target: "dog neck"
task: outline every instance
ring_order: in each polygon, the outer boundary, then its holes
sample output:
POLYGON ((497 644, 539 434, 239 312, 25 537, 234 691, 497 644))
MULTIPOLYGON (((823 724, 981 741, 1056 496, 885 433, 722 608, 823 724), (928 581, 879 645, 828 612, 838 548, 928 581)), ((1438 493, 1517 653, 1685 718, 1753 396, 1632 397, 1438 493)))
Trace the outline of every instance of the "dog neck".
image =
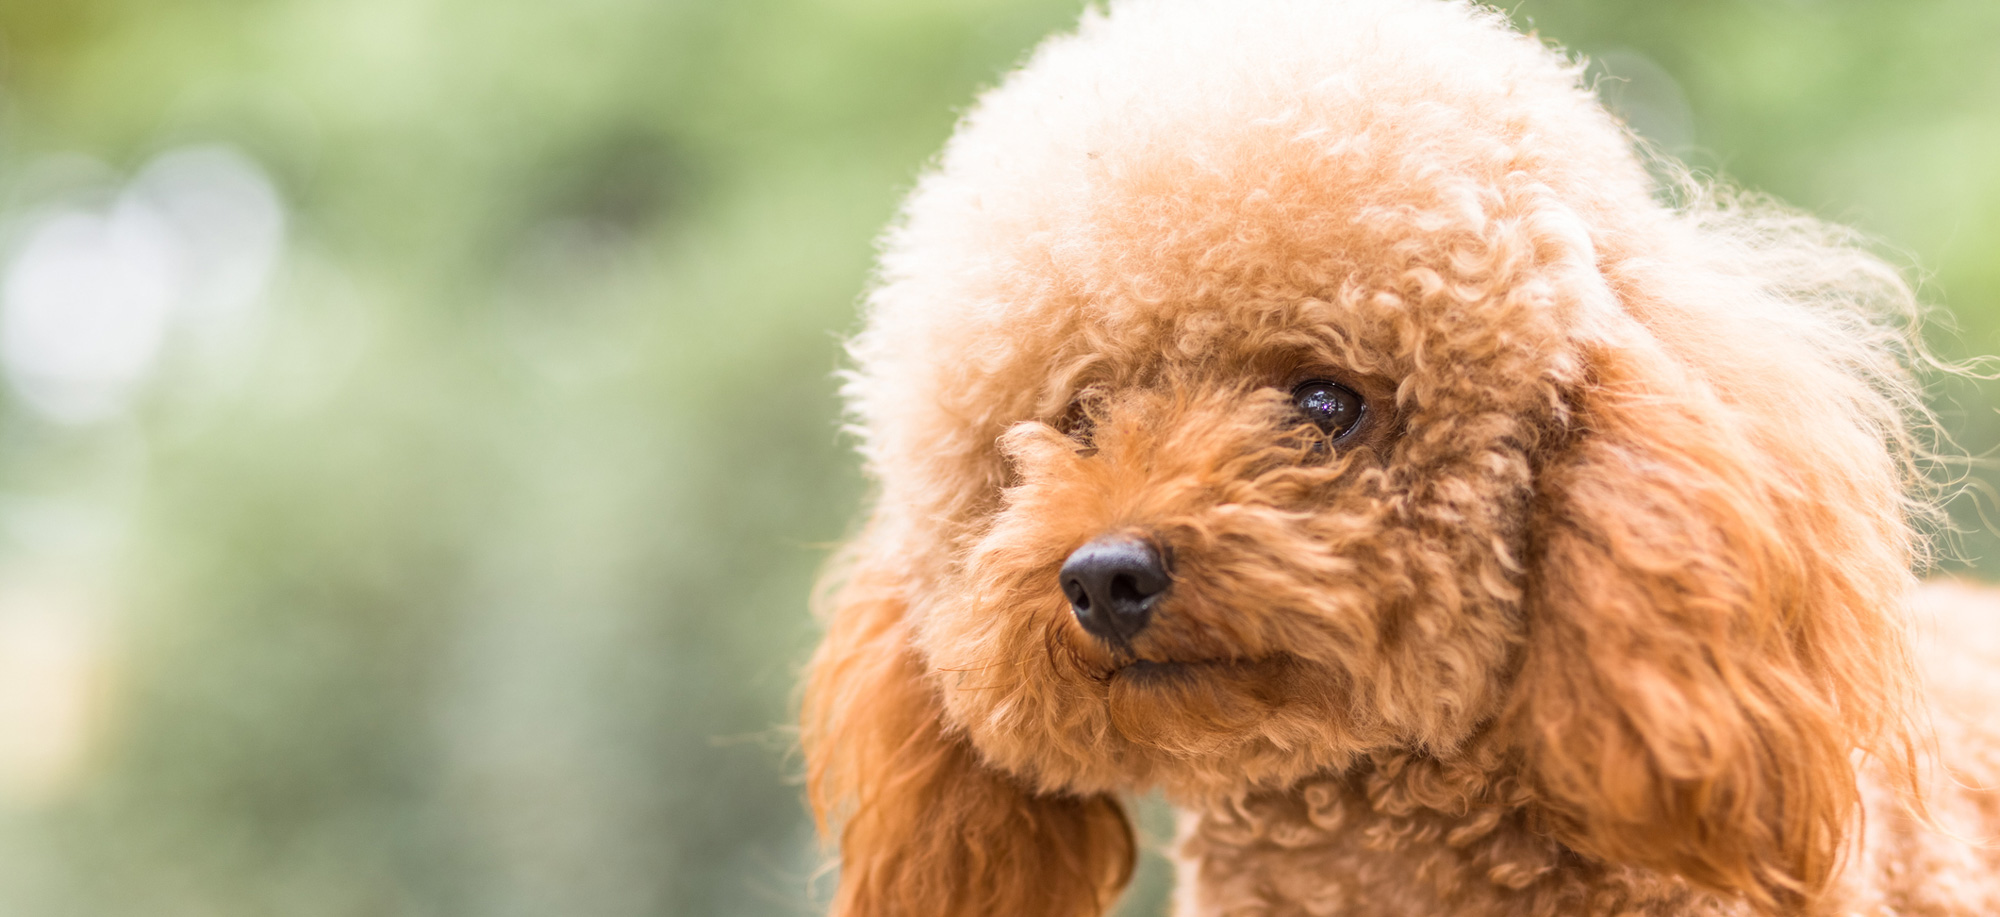
POLYGON ((1182 813, 1177 858, 1181 885, 1179 917, 1219 915, 1396 915, 1471 913, 1486 915, 1735 915, 1747 912, 1670 876, 1603 863, 1572 851, 1538 827, 1528 789, 1499 769, 1397 752, 1377 755, 1345 773, 1310 779, 1286 790, 1226 797, 1182 813))

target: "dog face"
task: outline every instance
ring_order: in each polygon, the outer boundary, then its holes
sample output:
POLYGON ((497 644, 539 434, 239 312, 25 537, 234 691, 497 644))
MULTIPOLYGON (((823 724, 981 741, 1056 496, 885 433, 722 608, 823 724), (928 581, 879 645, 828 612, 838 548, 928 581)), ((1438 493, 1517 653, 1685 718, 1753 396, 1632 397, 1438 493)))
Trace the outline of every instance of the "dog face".
POLYGON ((1579 85, 1577 70, 1486 11, 1428 0, 1230 4, 1128 3, 1049 44, 969 115, 890 233, 847 390, 879 494, 868 528, 854 543, 806 697, 805 732, 818 810, 849 813, 842 840, 844 907, 893 898, 911 913, 1087 913, 1120 884, 1131 845, 1110 793, 1159 786, 1188 801, 1287 785, 1385 751, 1478 765, 1528 790, 1540 823, 1587 856, 1660 868, 1776 907, 1825 883, 1854 801, 1852 751, 1899 739, 1908 681, 1897 616, 1914 554, 1902 463, 1915 392, 1897 358, 1907 332, 1879 322, 1910 302, 1894 273, 1790 218, 1660 207, 1623 131, 1579 85))
MULTIPOLYGON (((1273 92, 1258 117, 1212 109, 1193 85, 1171 109, 1105 110, 1100 103, 1036 98, 1029 114, 996 103, 1040 92, 1034 67, 969 120, 890 245, 873 325, 856 346, 864 368, 850 389, 868 422, 886 518, 917 587, 908 591, 913 643, 934 674, 946 715, 992 762, 1049 788, 1106 790, 1158 784, 1188 795, 1288 782, 1380 747, 1453 750, 1497 711, 1523 639, 1522 598, 1537 458, 1562 442, 1584 372, 1582 350, 1616 319, 1585 212, 1645 211, 1645 181, 1614 125, 1591 105, 1573 142, 1594 157, 1533 144, 1532 125, 1497 103, 1510 86, 1473 87, 1452 107, 1393 86, 1334 81, 1290 96, 1273 92), (1082 578, 1062 575, 1079 550, 1114 542, 1138 547, 1124 580, 1156 580, 1139 627, 1094 627, 1082 578), (995 166, 986 145, 1021 146, 1016 119, 1072 126, 995 166)), ((1533 73, 1539 89, 1581 102, 1566 72, 1533 73)), ((1519 37, 1476 31, 1481 44, 1519 37)))
MULTIPOLYGON (((971 514, 930 511, 921 537, 966 546, 913 607, 915 642, 937 673, 946 712, 994 762, 1054 785, 1095 790, 1161 784, 1189 793, 1292 781, 1376 747, 1452 750, 1496 711, 1523 632, 1520 605, 1537 452, 1558 438, 1577 364, 1564 307, 1547 284, 1484 285, 1470 301, 1422 289, 1439 238, 1327 240, 1320 269, 1343 278, 1335 287, 1249 289, 1223 271, 1214 300, 1163 307, 1118 299, 1083 305, 1056 349, 959 377, 985 401, 1035 404, 1041 410, 1005 425, 990 453, 971 514), (1375 256, 1401 245, 1414 256, 1385 270, 1375 256)), ((1249 244, 1235 257, 1252 264, 1282 263, 1298 255, 1249 244)), ((1196 243, 1212 254, 1228 243, 1196 243)))

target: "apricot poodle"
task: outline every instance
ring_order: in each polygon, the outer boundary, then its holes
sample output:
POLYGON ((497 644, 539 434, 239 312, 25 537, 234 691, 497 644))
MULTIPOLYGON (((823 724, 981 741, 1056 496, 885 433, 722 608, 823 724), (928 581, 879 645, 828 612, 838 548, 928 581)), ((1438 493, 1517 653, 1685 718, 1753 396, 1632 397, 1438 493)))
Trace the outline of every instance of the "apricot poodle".
POLYGON ((802 714, 810 799, 839 851, 839 917, 1082 917, 1106 912, 1132 872, 1135 846, 1120 797, 1158 789, 1180 809, 1178 915, 2000 915, 2000 723, 2000 660, 1990 602, 1966 587, 1917 585, 1930 520, 1913 296, 1898 274, 1830 227, 1762 205, 1650 178, 1630 134, 1594 100, 1577 63, 1510 29, 1502 13, 1451 0, 1112 0, 978 101, 888 232, 846 390, 876 494, 872 515, 826 584, 827 637, 811 664, 802 714))

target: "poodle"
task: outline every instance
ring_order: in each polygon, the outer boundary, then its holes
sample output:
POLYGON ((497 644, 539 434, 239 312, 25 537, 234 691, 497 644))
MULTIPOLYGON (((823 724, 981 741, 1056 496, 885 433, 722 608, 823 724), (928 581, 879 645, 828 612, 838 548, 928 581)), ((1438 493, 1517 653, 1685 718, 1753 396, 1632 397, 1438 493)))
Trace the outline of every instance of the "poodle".
POLYGON ((1984 842, 2000 824, 2000 659, 1988 599, 1970 586, 1918 584, 1937 522, 1913 292, 1841 230, 1671 174, 1593 97, 1577 63, 1466 0, 1110 0, 978 100, 887 233, 844 389, 875 491, 871 514, 821 584, 826 634, 807 671, 801 723, 810 804, 839 851, 838 917, 1084 917, 1106 913, 1132 874, 1136 844, 1120 799, 1159 791, 1179 812, 1177 915, 1988 915, 2000 913, 2000 851, 1984 842))

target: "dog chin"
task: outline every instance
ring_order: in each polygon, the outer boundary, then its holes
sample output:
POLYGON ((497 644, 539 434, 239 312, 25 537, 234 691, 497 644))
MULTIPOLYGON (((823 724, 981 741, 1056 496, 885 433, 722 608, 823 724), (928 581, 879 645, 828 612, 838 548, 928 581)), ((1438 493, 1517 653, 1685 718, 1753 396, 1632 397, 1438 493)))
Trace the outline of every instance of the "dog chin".
POLYGON ((1231 788, 1250 782, 1242 772, 1227 773, 1217 767, 1218 762, 1258 760, 1269 766, 1286 760, 1282 770, 1304 773, 1326 763, 1328 751, 1322 740, 1343 731, 1327 721, 1330 706, 1312 702, 1321 693, 1307 686, 1324 678, 1313 673, 1310 666, 1288 655, 1255 659, 1179 660, 1138 660, 1119 666, 1108 674, 1106 702, 1113 729, 1132 753, 1126 760, 1139 766, 1138 782, 1180 791, 1231 788), (1320 724, 1313 750, 1298 746, 1280 752, 1287 722, 1308 721, 1320 724), (1318 761, 1310 765, 1297 756, 1302 752, 1318 761))
POLYGON ((951 699, 962 704, 953 713, 986 760, 1043 790, 1070 793, 1165 792, 1169 799, 1198 801, 1247 790, 1281 788, 1318 773, 1343 768, 1382 737, 1351 729, 1347 694, 1332 687, 1348 680, 1313 662, 1282 654, 1255 658, 1126 658, 1077 675, 1080 679, 1039 696, 1043 705, 1004 708, 1008 715, 996 716, 989 691, 954 692, 951 699))
POLYGON ((1135 660, 1113 669, 1108 676, 1108 702, 1114 726, 1129 742, 1166 751, 1187 751, 1190 741, 1206 750, 1221 740, 1251 731, 1286 703, 1289 689, 1297 674, 1297 664, 1288 656, 1250 660, 1135 660), (1194 740, 1195 734, 1209 734, 1213 738, 1194 740))

